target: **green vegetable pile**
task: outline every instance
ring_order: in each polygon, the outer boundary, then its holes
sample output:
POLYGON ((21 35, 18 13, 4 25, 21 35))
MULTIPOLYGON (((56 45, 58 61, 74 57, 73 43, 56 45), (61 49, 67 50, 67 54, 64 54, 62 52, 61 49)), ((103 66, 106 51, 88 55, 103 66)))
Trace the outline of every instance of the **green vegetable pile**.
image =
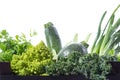
MULTIPOLYGON (((98 33, 93 44, 90 54, 89 52, 83 52, 83 50, 81 49, 87 49, 86 45, 79 46, 77 46, 81 43, 73 44, 68 44, 71 46, 66 46, 62 48, 58 54, 57 60, 52 62, 51 64, 46 67, 46 70, 47 74, 54 76, 65 75, 78 75, 82 74, 86 76, 87 79, 96 80, 106 80, 108 74, 109 76, 111 69, 111 64, 109 64, 109 62, 114 61, 118 61, 120 58, 115 54, 119 54, 120 50, 119 51, 120 47, 119 45, 120 39, 120 35, 119 37, 120 32, 119 27, 120 23, 120 19, 119 19, 115 22, 114 23, 115 13, 120 6, 120 4, 114 11, 111 16, 106 25, 103 31, 103 33, 101 29, 102 22, 106 13, 106 11, 103 15, 100 21, 100 23, 98 29, 98 33), (89 54, 84 54, 84 53, 88 53, 89 54)), ((84 42, 86 44, 86 41, 81 41, 84 42)), ((84 50, 86 51, 88 50, 84 50)))
POLYGON ((45 66, 49 64, 50 63, 52 58, 52 54, 46 46, 42 40, 39 44, 34 47, 34 46, 26 50, 28 51, 25 52, 21 54, 23 55, 13 55, 12 61, 11 62, 11 66, 14 73, 20 75, 41 75, 45 73, 45 66))
MULTIPOLYGON (((40 43, 35 46, 32 45, 26 38, 24 34, 21 35, 23 36, 16 35, 15 38, 11 37, 6 30, 2 30, 0 33, 0 62, 2 62, 7 61, 11 63, 11 67, 14 74, 17 75, 27 76, 28 75, 37 75, 41 76, 45 75, 50 76, 71 75, 84 75, 87 79, 96 80, 106 80, 109 75, 111 72, 112 67, 110 63, 112 60, 112 62, 116 61, 120 61, 120 28, 119 30, 120 22, 120 18, 115 21, 115 13, 118 9, 120 6, 119 4, 118 6, 113 12, 105 26, 103 30, 102 29, 102 23, 104 18, 106 14, 106 11, 103 15, 100 21, 98 29, 98 32, 93 44, 90 52, 89 53, 87 49, 91 46, 87 43, 89 38, 91 34, 88 35, 86 39, 81 42, 78 42, 78 35, 76 34, 72 42, 69 43, 63 47, 62 46, 61 39, 56 28, 54 26, 52 22, 47 22, 49 23, 44 24, 44 31, 47 47, 42 39, 40 43)), ((29 35, 33 36, 32 34, 29 35)), ((37 32, 33 33, 36 34, 36 33, 37 32)))

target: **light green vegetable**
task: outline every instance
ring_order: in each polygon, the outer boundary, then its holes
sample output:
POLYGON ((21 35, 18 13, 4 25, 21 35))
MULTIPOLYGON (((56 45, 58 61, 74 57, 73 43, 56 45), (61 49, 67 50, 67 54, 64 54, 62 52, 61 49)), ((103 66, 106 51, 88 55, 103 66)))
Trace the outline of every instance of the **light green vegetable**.
POLYGON ((42 40, 39 44, 34 47, 29 48, 26 52, 21 55, 13 55, 13 58, 11 62, 11 67, 14 73, 20 75, 41 75, 45 73, 45 66, 49 64, 52 60, 51 61, 52 57, 52 54, 46 46, 42 40))
POLYGON ((45 31, 46 40, 48 48, 50 48, 50 50, 56 52, 57 55, 58 53, 61 49, 62 47, 61 40, 58 33, 57 29, 54 27, 53 23, 49 22, 44 25, 45 31))

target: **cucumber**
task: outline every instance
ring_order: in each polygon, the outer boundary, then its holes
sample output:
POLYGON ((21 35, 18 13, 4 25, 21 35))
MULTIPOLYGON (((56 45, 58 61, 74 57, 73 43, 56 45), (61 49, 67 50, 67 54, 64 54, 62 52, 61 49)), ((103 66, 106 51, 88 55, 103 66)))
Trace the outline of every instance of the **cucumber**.
POLYGON ((62 47, 60 38, 57 30, 54 26, 52 22, 47 22, 49 23, 44 24, 45 31, 45 35, 48 48, 52 51, 55 51, 56 53, 56 54, 60 51, 62 47))
POLYGON ((75 51, 80 52, 82 54, 87 54, 88 53, 87 48, 83 43, 79 43, 73 42, 75 43, 71 43, 62 48, 58 54, 58 55, 57 59, 66 58, 67 58, 69 54, 71 54, 75 51))

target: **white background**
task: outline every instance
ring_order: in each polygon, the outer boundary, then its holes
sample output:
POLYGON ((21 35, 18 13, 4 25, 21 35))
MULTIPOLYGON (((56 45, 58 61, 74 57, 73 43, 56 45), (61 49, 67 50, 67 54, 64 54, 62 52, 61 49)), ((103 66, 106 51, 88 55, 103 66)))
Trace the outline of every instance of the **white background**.
MULTIPOLYGON (((30 29, 35 30, 37 31, 38 35, 32 39, 32 43, 35 44, 37 44, 40 40, 44 40, 45 42, 44 29, 43 25, 48 22, 53 22, 53 23, 57 29, 61 38, 63 45, 63 46, 68 42, 72 40, 76 32, 77 34, 78 32, 79 40, 80 41, 81 41, 90 33, 92 33, 92 35, 90 39, 92 43, 92 40, 97 32, 99 21, 103 13, 107 10, 106 20, 107 20, 114 9, 120 4, 120 0, 0 0, 0 30, 5 29, 13 36, 22 32, 28 35, 30 31, 30 29)), ((117 19, 118 17, 119 19, 120 15, 117 15, 117 19)), ((91 44, 90 42, 89 44, 91 44)))

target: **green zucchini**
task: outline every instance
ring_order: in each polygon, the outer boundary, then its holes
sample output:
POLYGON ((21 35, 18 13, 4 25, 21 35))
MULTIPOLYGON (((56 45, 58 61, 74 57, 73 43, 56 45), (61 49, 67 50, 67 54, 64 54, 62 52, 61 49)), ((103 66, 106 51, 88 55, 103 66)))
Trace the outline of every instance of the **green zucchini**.
POLYGON ((60 51, 62 47, 60 38, 56 28, 54 26, 51 22, 47 22, 49 23, 44 24, 45 31, 45 35, 48 48, 52 51, 55 51, 56 53, 56 54, 60 51))
POLYGON ((63 58, 67 58, 68 55, 73 53, 75 51, 80 52, 82 54, 87 54, 88 53, 87 50, 88 45, 86 44, 85 46, 85 43, 81 42, 83 43, 78 43, 74 42, 76 43, 71 43, 62 48, 58 54, 57 59, 63 58))

